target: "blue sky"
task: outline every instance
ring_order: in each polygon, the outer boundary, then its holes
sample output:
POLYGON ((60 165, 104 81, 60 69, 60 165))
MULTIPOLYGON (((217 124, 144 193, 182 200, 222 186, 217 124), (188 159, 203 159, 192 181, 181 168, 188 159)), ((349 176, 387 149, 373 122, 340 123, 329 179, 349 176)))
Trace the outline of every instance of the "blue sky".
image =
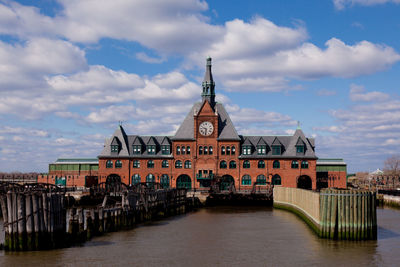
POLYGON ((381 169, 386 158, 400 152, 400 101, 398 80, 400 68, 400 0, 365 0, 249 1, 153 0, 111 1, 51 0, 27 1, 0 1, 0 171, 47 171, 48 164, 60 157, 96 157, 120 120, 129 134, 157 135, 164 134, 173 135, 194 102, 199 100, 206 57, 211 55, 218 102, 224 103, 239 133, 245 135, 292 134, 299 120, 307 136, 316 138, 317 156, 344 158, 350 172, 381 169))

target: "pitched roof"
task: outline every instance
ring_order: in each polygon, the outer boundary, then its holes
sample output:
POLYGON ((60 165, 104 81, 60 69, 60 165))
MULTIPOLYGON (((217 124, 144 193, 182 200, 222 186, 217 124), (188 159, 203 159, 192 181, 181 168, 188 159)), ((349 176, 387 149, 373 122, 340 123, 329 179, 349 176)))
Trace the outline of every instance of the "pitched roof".
POLYGON ((114 140, 115 136, 121 143, 121 145, 120 150, 118 155, 121 156, 129 156, 130 153, 127 144, 128 138, 121 124, 117 128, 111 138, 107 139, 106 138, 105 144, 103 150, 100 155, 101 156, 107 156, 111 155, 111 145, 114 140))
POLYGON ((164 137, 161 143, 161 145, 170 145, 171 144, 170 141, 168 137, 164 137))
POLYGON ((267 144, 263 138, 261 137, 260 136, 258 143, 257 141, 257 145, 267 145, 267 144))

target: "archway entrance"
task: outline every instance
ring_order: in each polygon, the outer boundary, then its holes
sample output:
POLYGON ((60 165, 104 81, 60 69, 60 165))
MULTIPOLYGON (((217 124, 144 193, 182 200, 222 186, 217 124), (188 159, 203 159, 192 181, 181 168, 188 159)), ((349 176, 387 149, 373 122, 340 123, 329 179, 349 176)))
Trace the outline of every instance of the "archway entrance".
POLYGON ((220 185, 220 191, 224 191, 229 190, 231 186, 234 186, 234 178, 230 175, 225 175, 221 177, 223 178, 222 179, 220 185))
POLYGON ((272 178, 272 185, 281 185, 282 181, 281 183, 281 177, 277 174, 275 174, 272 178))
POLYGON ((178 176, 176 183, 176 187, 178 188, 182 188, 191 189, 192 185, 191 184, 191 178, 187 175, 183 174, 183 175, 178 176))
POLYGON ((301 175, 297 180, 297 188, 299 188, 311 190, 312 188, 312 181, 310 177, 306 175, 301 175))

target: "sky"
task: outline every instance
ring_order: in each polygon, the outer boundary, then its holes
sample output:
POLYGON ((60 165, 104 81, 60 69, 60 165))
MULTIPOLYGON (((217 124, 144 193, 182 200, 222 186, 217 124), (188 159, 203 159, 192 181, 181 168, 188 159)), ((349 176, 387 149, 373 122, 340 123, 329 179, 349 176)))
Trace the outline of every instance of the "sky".
POLYGON ((371 171, 383 167, 385 159, 400 152, 400 97, 399 93, 400 55, 400 0, 317 0, 297 1, 293 0, 213 1, 191 0, 44 0, 0 1, 0 171, 46 172, 49 164, 59 158, 77 158, 98 157, 103 147, 105 139, 110 137, 121 120, 127 134, 152 135, 173 135, 194 102, 200 101, 201 85, 207 56, 212 57, 217 100, 224 104, 239 134, 246 135, 293 134, 299 122, 306 136, 316 138, 316 155, 321 158, 343 158, 348 165, 348 172, 371 171))

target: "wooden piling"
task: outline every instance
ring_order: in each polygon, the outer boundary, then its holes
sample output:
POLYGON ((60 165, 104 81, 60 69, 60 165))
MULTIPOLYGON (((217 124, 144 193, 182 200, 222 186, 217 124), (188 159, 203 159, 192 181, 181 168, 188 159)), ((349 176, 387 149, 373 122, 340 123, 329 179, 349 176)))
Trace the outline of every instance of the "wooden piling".
POLYGON ((32 198, 32 194, 27 194, 25 197, 26 218, 26 237, 27 241, 26 242, 27 250, 33 250, 34 248, 34 237, 33 233, 34 229, 34 219, 33 215, 32 198))

